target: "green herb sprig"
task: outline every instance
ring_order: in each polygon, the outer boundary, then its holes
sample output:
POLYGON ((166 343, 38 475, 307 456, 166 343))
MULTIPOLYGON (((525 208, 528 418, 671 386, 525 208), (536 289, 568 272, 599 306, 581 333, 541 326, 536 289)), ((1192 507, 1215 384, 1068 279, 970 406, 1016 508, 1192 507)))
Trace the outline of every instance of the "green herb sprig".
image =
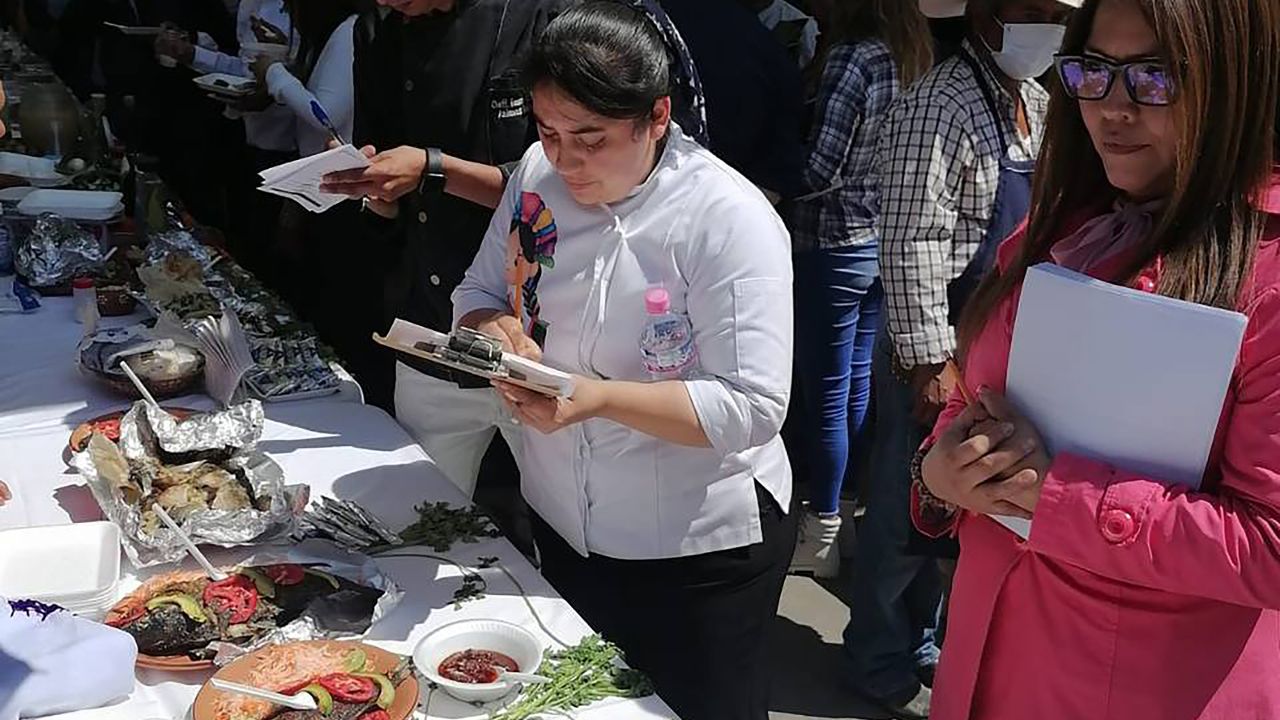
POLYGON ((617 646, 605 641, 596 634, 585 638, 577 645, 549 654, 538 673, 552 679, 552 683, 528 686, 517 701, 490 716, 490 720, 525 720, 540 713, 563 713, 609 698, 639 698, 654 694, 653 686, 647 675, 621 666, 622 655, 617 646))

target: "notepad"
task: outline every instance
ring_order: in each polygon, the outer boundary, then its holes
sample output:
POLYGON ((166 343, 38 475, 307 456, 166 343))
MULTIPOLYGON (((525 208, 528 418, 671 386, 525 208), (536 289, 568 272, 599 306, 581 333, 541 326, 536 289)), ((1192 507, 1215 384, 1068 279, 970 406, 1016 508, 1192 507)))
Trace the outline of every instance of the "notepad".
POLYGON ((348 144, 264 170, 260 173, 263 183, 259 190, 292 200, 311 212, 322 213, 350 198, 345 195, 320 192, 320 188, 323 178, 330 173, 369 167, 369 161, 357 148, 348 144))
MULTIPOLYGON (((1009 399, 1039 430, 1049 450, 1091 458, 1143 476, 1198 488, 1207 464, 1247 323, 1245 315, 1112 285, 1049 263, 1029 269, 1021 296, 1009 360, 1006 391, 1009 399)), ((1009 518, 996 518, 1023 538, 1030 535, 1030 522, 1009 518)))

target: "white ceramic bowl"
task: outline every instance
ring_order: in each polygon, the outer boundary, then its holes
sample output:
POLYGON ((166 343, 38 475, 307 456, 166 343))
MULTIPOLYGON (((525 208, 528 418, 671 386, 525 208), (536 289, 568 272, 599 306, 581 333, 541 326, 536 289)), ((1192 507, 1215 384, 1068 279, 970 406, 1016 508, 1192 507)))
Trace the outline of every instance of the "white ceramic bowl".
POLYGON ((487 650, 502 653, 516 661, 520 672, 535 673, 541 665, 543 654, 542 644, 533 634, 519 626, 499 620, 465 620, 443 626, 426 635, 415 647, 413 659, 418 671, 453 697, 464 702, 488 702, 500 699, 511 692, 515 683, 503 682, 480 684, 461 683, 441 677, 437 671, 441 662, 454 653, 470 649, 487 650))

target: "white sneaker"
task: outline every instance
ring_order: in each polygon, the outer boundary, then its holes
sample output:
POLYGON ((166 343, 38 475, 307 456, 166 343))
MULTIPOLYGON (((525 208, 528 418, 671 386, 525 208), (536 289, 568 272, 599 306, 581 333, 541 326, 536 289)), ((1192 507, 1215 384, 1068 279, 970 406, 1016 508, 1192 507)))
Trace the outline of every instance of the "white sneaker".
POLYGON ((839 577, 841 560, 838 541, 842 520, 839 515, 822 517, 806 509, 802 513, 797 542, 790 567, 790 573, 812 573, 814 577, 826 579, 839 577))

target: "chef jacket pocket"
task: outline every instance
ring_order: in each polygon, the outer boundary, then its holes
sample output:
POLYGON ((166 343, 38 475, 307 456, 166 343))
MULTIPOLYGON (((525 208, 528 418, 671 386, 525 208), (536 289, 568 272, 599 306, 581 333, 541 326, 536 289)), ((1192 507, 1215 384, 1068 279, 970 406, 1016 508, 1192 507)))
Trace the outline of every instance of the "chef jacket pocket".
POLYGON ((734 284, 734 337, 738 378, 753 389, 785 395, 790 388, 793 347, 793 324, 791 290, 789 281, 777 278, 738 279, 734 284))

